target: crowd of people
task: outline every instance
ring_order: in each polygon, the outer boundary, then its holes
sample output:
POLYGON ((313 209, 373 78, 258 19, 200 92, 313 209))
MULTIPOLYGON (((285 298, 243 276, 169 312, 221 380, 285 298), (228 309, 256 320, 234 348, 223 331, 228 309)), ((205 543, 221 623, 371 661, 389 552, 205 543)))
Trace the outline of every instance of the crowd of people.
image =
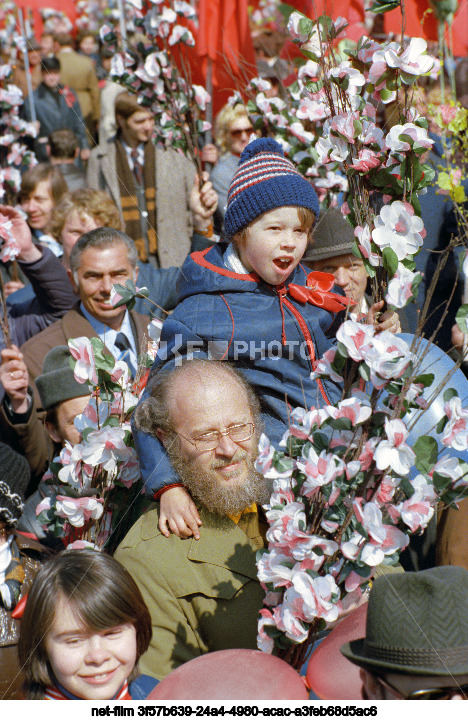
MULTIPOLYGON (((265 593, 257 577, 256 552, 268 545, 268 527, 262 506, 269 498, 272 483, 254 466, 262 432, 277 446, 287 428, 292 408, 331 405, 341 400, 341 384, 310 378, 315 362, 335 344, 336 331, 345 316, 374 326, 376 333, 415 332, 414 318, 372 302, 364 262, 353 255, 354 233, 337 206, 322 211, 313 184, 300 173, 273 138, 257 137, 246 105, 226 105, 215 118, 214 142, 199 151, 208 168, 201 173, 183 154, 152 144, 154 117, 134 96, 109 79, 109 53, 89 31, 49 34, 27 40, 28 63, 19 51, 11 80, 23 93, 22 117, 36 123, 37 137, 30 143, 39 163, 22 173, 20 192, 13 206, 0 206, 0 213, 9 220, 20 255, 1 266, 10 337, 0 337, 0 699, 146 699, 173 670, 203 654, 230 649, 256 649, 258 615, 265 593), (64 549, 63 542, 40 525, 35 510, 50 493, 46 475, 50 462, 68 444, 71 448, 82 440, 75 422, 90 400, 90 388, 73 375, 70 339, 101 339, 107 354, 127 364, 131 383, 148 339, 149 307, 140 297, 131 309, 112 302, 113 286, 131 281, 145 287, 163 322, 160 349, 131 422, 146 502, 136 523, 123 534, 115 552, 64 549), (331 274, 333 287, 323 293, 321 304, 305 300, 299 291, 308 285, 310 273, 331 274)), ((468 500, 458 510, 446 509, 428 531, 431 553, 413 552, 392 575, 379 577, 370 591, 366 636, 343 646, 343 654, 361 669, 363 699, 468 698, 468 500)), ((259 59, 259 73, 270 80, 270 93, 282 95, 285 70, 259 59)), ((450 313, 438 339, 443 350, 465 345, 450 313)), ((431 247, 437 247, 453 218, 445 215, 431 247)))

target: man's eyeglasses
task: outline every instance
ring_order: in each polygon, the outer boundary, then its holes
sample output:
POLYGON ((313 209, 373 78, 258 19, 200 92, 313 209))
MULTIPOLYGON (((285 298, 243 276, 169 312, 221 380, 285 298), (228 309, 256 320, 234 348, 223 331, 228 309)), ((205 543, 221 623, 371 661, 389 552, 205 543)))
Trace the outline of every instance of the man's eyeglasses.
POLYGON ((241 443, 251 438, 255 427, 254 423, 246 423, 232 426, 224 431, 215 431, 204 434, 194 439, 186 437, 179 433, 177 434, 196 447, 200 451, 205 452, 216 449, 224 436, 229 436, 234 443, 241 443))
POLYGON ((236 129, 230 131, 231 136, 235 138, 241 138, 243 134, 247 135, 249 137, 253 130, 252 126, 248 128, 236 129))
POLYGON ((412 692, 407 695, 404 694, 398 689, 381 676, 379 676, 378 679, 381 685, 392 693, 398 700, 448 700, 454 695, 459 695, 465 698, 468 698, 468 684, 458 686, 421 689, 412 692))

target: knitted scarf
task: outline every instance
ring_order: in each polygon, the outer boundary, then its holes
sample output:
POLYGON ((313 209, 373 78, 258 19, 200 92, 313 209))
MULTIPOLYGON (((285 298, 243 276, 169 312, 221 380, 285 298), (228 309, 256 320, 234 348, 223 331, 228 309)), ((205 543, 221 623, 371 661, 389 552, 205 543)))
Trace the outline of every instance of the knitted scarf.
POLYGON ((151 140, 145 144, 144 157, 144 192, 146 208, 147 216, 147 238, 143 237, 140 212, 138 204, 136 180, 134 174, 129 166, 126 153, 121 141, 117 138, 115 143, 116 151, 116 170, 118 179, 122 210, 126 232, 134 241, 137 247, 140 260, 147 263, 149 255, 153 256, 157 254, 156 214, 155 163, 155 150, 151 140))
MULTIPOLYGON (((73 695, 62 686, 58 682, 56 687, 46 687, 44 695, 44 700, 83 700, 78 697, 73 695)), ((125 682, 119 692, 114 696, 112 700, 133 700, 129 692, 128 683, 125 682)))

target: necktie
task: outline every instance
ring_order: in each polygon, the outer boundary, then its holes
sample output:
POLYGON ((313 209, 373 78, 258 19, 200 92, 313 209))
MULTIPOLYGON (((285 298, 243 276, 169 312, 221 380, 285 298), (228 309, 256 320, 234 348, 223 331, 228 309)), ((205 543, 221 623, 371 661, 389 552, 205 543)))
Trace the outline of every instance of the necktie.
POLYGON ((114 345, 123 353, 120 359, 125 361, 129 368, 132 378, 136 378, 136 370, 133 365, 131 360, 130 353, 131 345, 127 337, 124 332, 119 332, 116 337, 114 345))
POLYGON ((141 186, 144 184, 143 167, 139 161, 139 155, 138 150, 139 149, 135 148, 131 150, 131 155, 133 162, 133 170, 137 183, 141 186))

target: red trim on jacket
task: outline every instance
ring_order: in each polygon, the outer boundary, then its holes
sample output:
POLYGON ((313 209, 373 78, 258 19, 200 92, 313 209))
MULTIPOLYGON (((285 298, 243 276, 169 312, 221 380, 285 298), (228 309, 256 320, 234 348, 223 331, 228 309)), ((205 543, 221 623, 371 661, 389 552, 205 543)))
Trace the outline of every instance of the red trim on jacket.
POLYGON ((196 251, 191 254, 191 257, 195 263, 199 265, 223 276, 246 281, 250 281, 258 283, 262 280, 260 278, 256 273, 240 274, 230 270, 222 268, 209 262, 204 257, 211 248, 208 248, 200 251, 196 251))

